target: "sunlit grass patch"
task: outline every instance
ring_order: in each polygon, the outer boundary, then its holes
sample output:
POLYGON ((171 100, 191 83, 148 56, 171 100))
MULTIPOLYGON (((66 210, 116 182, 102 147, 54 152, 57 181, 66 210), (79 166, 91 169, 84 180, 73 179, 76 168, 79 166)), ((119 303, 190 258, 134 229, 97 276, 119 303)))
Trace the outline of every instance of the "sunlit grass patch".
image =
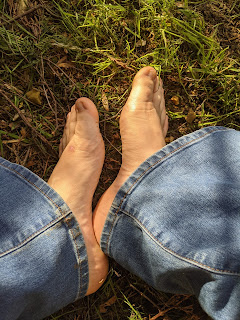
MULTIPOLYGON (((121 160, 121 142, 119 134, 119 116, 128 96, 135 73, 143 66, 150 65, 154 67, 163 80, 170 125, 168 142, 194 130, 211 125, 224 125, 240 130, 239 94, 240 90, 239 28, 240 6, 239 1, 233 0, 220 1, 216 0, 141 0, 137 1, 127 0, 79 0, 69 1, 65 0, 43 1, 38 0, 37 4, 28 2, 30 6, 39 5, 38 9, 19 18, 10 1, 0 1, 1 18, 0 35, 0 155, 26 166, 42 177, 47 180, 58 158, 57 154, 59 141, 63 130, 66 114, 79 96, 86 96, 92 99, 99 109, 101 131, 104 137, 106 146, 106 161, 94 204, 116 176, 121 160), (37 90, 42 102, 29 100, 27 93, 33 89, 37 90)), ((178 300, 174 295, 172 299, 166 294, 159 294, 128 273, 118 276, 112 271, 105 285, 98 293, 62 311, 48 319, 81 319, 81 315, 87 319, 149 319, 169 305, 173 307, 165 315, 171 319, 201 319, 201 312, 196 301, 189 298, 187 303, 179 298, 182 305, 174 308, 178 300), (117 297, 116 301, 108 306, 105 313, 99 308, 113 297, 117 297), (139 291, 152 300, 156 305, 151 304, 139 291)))

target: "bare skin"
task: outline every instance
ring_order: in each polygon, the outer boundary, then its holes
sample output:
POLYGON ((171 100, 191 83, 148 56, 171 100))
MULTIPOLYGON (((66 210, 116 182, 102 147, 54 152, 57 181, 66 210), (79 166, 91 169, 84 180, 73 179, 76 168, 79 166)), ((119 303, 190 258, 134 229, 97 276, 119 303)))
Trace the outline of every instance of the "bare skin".
POLYGON ((105 154, 104 143, 100 133, 98 124, 99 120, 97 110, 92 101, 86 98, 78 99, 68 115, 66 124, 59 148, 60 159, 53 172, 48 182, 51 187, 58 192, 68 205, 75 216, 80 226, 84 238, 88 256, 89 272, 89 285, 87 295, 96 291, 103 284, 108 272, 108 262, 107 258, 101 250, 98 244, 93 230, 92 217, 92 200, 101 172, 105 154))
POLYGON ((100 239, 105 220, 112 203, 119 189, 131 174, 141 163, 158 150, 165 146, 165 138, 168 128, 168 118, 166 114, 165 106, 164 93, 161 80, 157 76, 155 69, 149 67, 145 67, 138 72, 134 79, 131 92, 121 114, 120 121, 120 130, 122 142, 122 164, 117 177, 109 188, 100 199, 94 212, 93 222, 95 234, 98 242, 100 243, 100 239))

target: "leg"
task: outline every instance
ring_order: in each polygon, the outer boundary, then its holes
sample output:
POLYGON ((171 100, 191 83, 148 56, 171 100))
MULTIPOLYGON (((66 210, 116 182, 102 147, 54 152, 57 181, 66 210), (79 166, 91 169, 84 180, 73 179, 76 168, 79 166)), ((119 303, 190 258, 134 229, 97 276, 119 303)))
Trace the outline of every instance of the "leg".
POLYGON ((76 103, 69 115, 60 148, 61 157, 49 180, 49 185, 26 168, 9 162, 0 157, 0 231, 0 310, 1 318, 7 320, 19 319, 34 320, 41 319, 82 297, 95 291, 100 287, 107 274, 108 268, 108 262, 98 245, 93 232, 91 204, 93 194, 97 184, 104 158, 104 145, 98 127, 98 113, 92 102, 85 98, 81 98, 76 103))
POLYGON ((108 269, 107 259, 101 250, 97 242, 93 231, 92 220, 92 198, 100 176, 104 159, 104 145, 102 137, 99 130, 98 121, 98 113, 96 108, 92 101, 86 98, 79 98, 69 114, 60 147, 60 159, 51 176, 48 182, 51 187, 61 196, 71 209, 77 220, 81 228, 85 242, 88 256, 89 268, 89 285, 87 295, 96 291, 101 285, 106 276, 108 269))
POLYGON ((146 67, 138 72, 133 82, 132 90, 126 104, 123 109, 120 120, 120 130, 122 142, 122 165, 117 177, 111 186, 104 194, 97 205, 94 216, 94 226, 97 239, 100 243, 100 238, 105 219, 115 196, 121 186, 140 164, 155 152, 165 146, 165 138, 168 128, 168 118, 166 114, 164 96, 163 92, 162 81, 158 79, 156 72, 152 67, 146 67))
MULTIPOLYGON (((128 270, 136 274, 158 290, 175 293, 195 294, 204 310, 215 320, 236 320, 240 318, 240 232, 240 217, 239 213, 240 203, 239 193, 240 187, 240 132, 220 127, 211 127, 202 129, 164 146, 164 125, 160 116, 158 129, 153 119, 149 117, 149 90, 144 85, 149 79, 148 68, 140 71, 141 81, 134 81, 131 95, 137 91, 135 100, 130 99, 132 108, 126 105, 121 123, 121 130, 123 142, 123 163, 119 175, 110 188, 103 196, 96 210, 94 219, 97 238, 103 251, 128 270), (144 108, 143 99, 145 99, 145 122, 138 115, 144 108), (131 128, 137 131, 137 135, 124 135, 125 132, 131 133, 131 128), (160 136, 153 135, 157 129, 160 136), (128 164, 125 154, 130 158, 128 164), (135 117, 131 117, 131 112, 135 113, 135 117)), ((156 80, 152 79, 152 88, 156 80)), ((155 91, 152 89, 152 97, 155 91)))

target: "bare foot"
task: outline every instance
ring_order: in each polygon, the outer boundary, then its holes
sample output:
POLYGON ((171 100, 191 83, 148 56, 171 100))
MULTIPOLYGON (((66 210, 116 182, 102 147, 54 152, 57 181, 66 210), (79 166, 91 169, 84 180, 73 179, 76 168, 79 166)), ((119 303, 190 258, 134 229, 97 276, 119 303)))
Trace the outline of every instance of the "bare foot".
POLYGON ((122 142, 122 164, 118 176, 110 187, 103 195, 95 208, 93 221, 95 234, 98 242, 100 243, 100 239, 105 220, 115 196, 118 190, 131 174, 141 163, 158 150, 165 146, 165 138, 168 128, 168 118, 166 114, 165 106, 164 93, 161 80, 157 76, 155 69, 149 67, 145 67, 138 72, 134 79, 131 92, 121 114, 120 121, 120 130, 122 142))
POLYGON ((85 242, 88 256, 89 274, 89 285, 87 295, 93 293, 100 287, 108 272, 108 260, 101 250, 96 240, 93 229, 92 220, 92 198, 98 182, 102 168, 105 153, 103 140, 99 130, 98 122, 99 122, 97 109, 91 100, 84 98, 80 98, 72 108, 68 116, 63 136, 61 140, 59 151, 60 158, 48 182, 51 187, 60 194, 74 214, 81 228, 85 242))

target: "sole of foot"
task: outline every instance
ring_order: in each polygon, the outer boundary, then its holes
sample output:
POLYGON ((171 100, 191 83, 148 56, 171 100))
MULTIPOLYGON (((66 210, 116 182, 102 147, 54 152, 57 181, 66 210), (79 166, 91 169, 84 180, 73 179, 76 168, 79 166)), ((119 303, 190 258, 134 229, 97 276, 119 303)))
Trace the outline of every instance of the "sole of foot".
POLYGON ((89 284, 87 294, 88 295, 96 291, 103 284, 108 272, 108 259, 101 250, 98 244, 93 230, 92 211, 92 198, 99 180, 104 160, 105 152, 104 143, 99 128, 99 124, 98 112, 92 101, 86 98, 79 98, 76 102, 67 117, 66 124, 59 148, 60 159, 49 179, 48 183, 65 201, 75 216, 80 226, 84 239, 87 251, 89 270, 89 284))
POLYGON ((150 156, 165 146, 165 139, 168 128, 168 119, 165 108, 164 92, 162 82, 158 77, 156 71, 151 67, 145 67, 138 72, 133 80, 132 89, 128 99, 122 111, 120 119, 120 131, 122 142, 122 164, 117 177, 107 191, 103 195, 99 201, 94 211, 93 221, 95 234, 98 242, 100 243, 101 234, 108 212, 115 197, 118 191, 122 185, 127 179, 137 168, 144 161, 150 156))

